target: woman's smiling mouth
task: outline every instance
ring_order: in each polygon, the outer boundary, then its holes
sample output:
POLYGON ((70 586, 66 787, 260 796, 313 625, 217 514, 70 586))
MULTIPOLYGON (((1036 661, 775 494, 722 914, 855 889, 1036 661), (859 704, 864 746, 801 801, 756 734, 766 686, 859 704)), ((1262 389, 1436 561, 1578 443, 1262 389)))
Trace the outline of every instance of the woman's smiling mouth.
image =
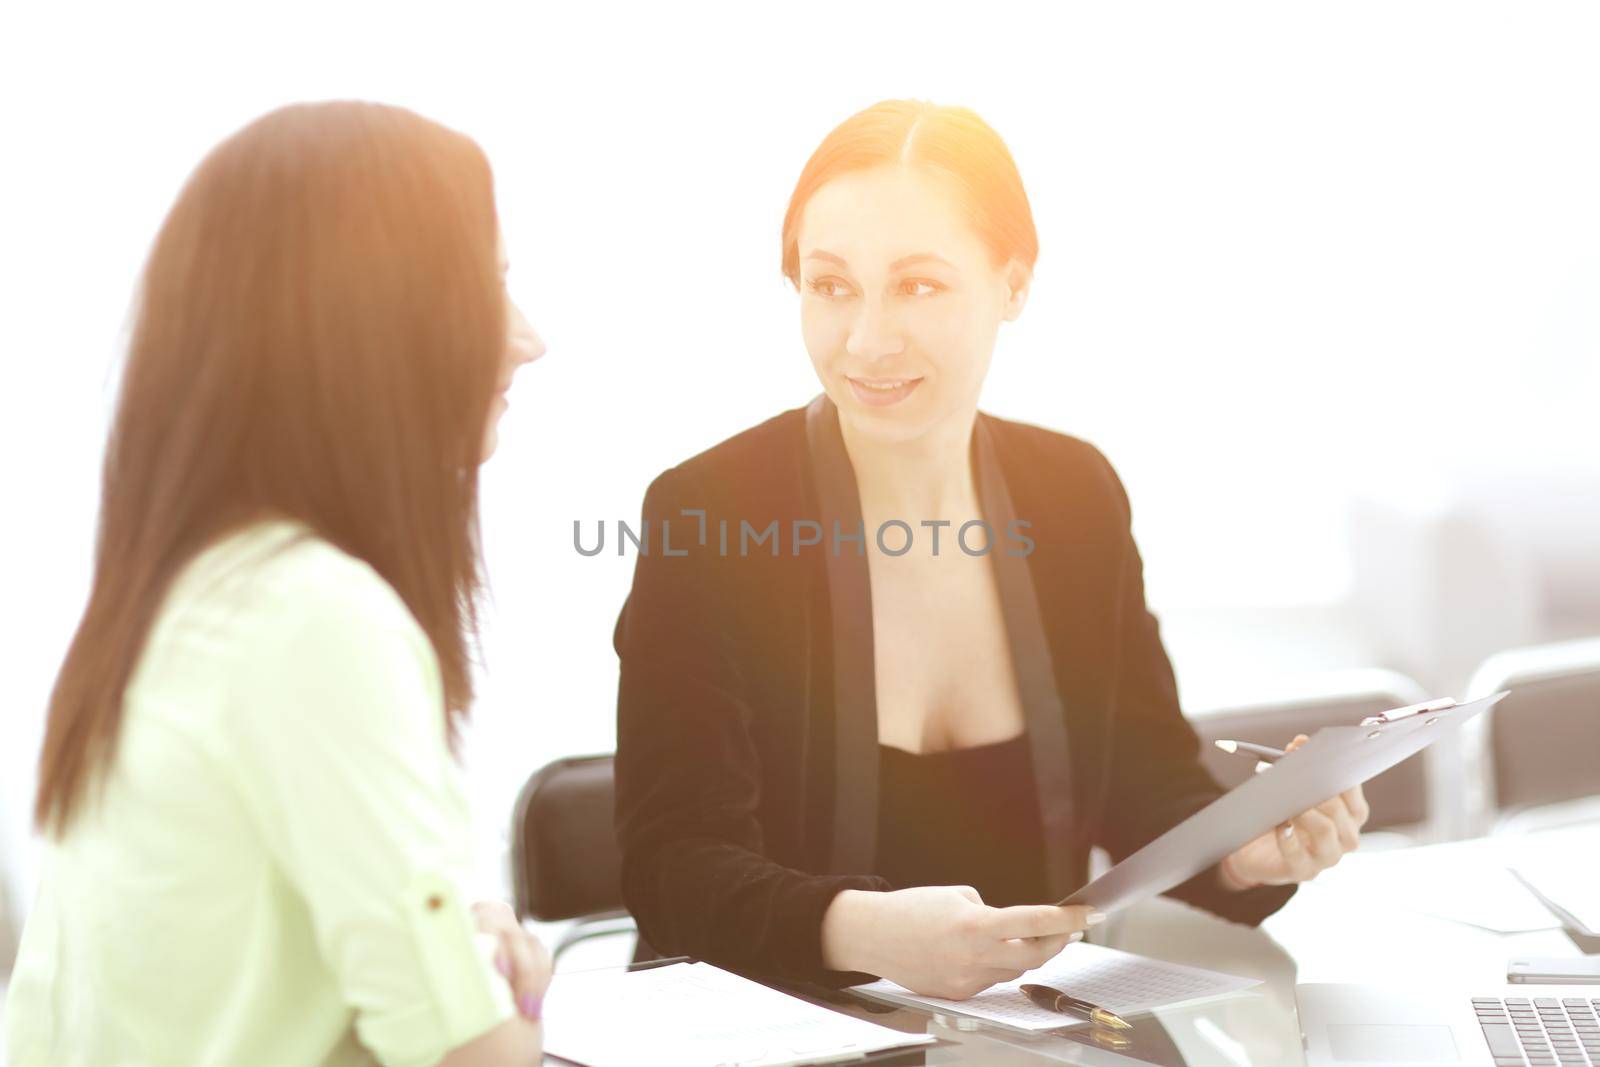
POLYGON ((853 393, 861 403, 871 406, 890 406, 898 403, 909 397, 924 378, 919 377, 905 378, 869 378, 846 376, 853 393))

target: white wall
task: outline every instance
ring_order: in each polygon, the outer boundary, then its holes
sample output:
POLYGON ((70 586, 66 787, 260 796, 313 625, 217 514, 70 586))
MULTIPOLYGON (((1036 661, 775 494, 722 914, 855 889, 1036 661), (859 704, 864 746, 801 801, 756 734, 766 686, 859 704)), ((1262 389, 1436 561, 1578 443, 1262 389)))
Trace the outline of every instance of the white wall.
POLYGON ((7 163, 0 170, 4 492, 4 703, 0 726, 0 853, 20 851, 45 697, 85 596, 108 385, 138 265, 183 176, 213 142, 283 101, 353 95, 409 105, 476 136, 495 163, 516 292, 551 353, 523 373, 484 484, 487 550, 496 594, 477 731, 467 752, 487 833, 499 828, 522 776, 554 755, 611 747, 615 666, 609 640, 633 561, 574 553, 571 521, 636 517, 644 485, 658 470, 814 393, 794 303, 778 272, 778 227, 791 184, 818 138, 850 112, 889 95, 971 105, 1009 140, 1033 200, 1043 246, 1032 303, 1021 321, 1003 331, 985 407, 1090 437, 1112 457, 1130 486, 1154 604, 1169 618, 1184 683, 1219 685, 1218 670, 1334 665, 1370 655, 1360 636, 1283 633, 1249 619, 1337 618, 1353 580, 1344 526, 1351 499, 1379 491, 1406 498, 1488 474, 1596 468, 1600 364, 1600 9, 1584 4, 860 4, 352 4, 39 6, 7 16, 0 70, 7 163))

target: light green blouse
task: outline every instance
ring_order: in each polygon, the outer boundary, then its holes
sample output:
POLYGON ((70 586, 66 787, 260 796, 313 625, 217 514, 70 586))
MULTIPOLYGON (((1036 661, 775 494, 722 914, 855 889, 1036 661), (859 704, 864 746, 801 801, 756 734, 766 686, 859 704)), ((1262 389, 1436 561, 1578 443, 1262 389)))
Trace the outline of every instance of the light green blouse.
POLYGON ((491 940, 475 932, 464 890, 471 869, 469 815, 457 769, 447 749, 438 662, 422 631, 393 589, 373 569, 294 525, 276 521, 251 527, 203 551, 175 581, 128 688, 118 749, 105 787, 46 853, 42 884, 27 922, 5 1013, 9 1067, 77 1067, 428 1064, 513 1014, 507 982, 493 971, 491 940))

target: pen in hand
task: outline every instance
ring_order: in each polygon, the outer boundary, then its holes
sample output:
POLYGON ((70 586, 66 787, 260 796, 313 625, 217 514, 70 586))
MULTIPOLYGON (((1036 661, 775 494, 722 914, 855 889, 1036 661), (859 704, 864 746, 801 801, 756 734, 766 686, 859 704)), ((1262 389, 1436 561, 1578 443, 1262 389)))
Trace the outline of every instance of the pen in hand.
POLYGON ((1256 757, 1259 761, 1271 763, 1287 755, 1284 750, 1242 741, 1220 739, 1214 741, 1214 745, 1223 752, 1256 757))
POLYGON ((1247 742, 1223 739, 1213 742, 1217 748, 1227 753, 1253 757, 1257 760, 1255 770, 1259 773, 1269 768, 1278 760, 1287 755, 1287 751, 1247 742))
MULTIPOLYGON (((1285 750, 1243 741, 1227 739, 1214 740, 1214 745, 1223 752, 1257 758, 1258 772, 1288 754, 1285 750)), ((1396 709, 1362 719, 1360 726, 1383 725, 1417 714, 1447 710, 1456 706, 1452 698, 1439 698, 1430 701, 1396 709)))

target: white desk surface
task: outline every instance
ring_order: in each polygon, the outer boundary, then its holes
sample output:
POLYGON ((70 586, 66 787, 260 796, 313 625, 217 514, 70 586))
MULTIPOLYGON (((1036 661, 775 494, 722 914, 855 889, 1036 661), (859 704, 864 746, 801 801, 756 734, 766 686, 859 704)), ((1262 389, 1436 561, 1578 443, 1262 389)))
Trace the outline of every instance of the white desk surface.
MULTIPOLYGON (((1164 899, 1151 900, 1115 917, 1095 939, 1125 950, 1264 980, 1257 993, 1190 1009, 1158 1013, 1188 1067, 1241 1067, 1256 1064, 1290 1067, 1304 1063, 1293 999, 1296 982, 1353 982, 1469 990, 1503 985, 1505 961, 1516 954, 1563 956, 1579 955, 1578 946, 1560 928, 1507 935, 1399 907, 1374 908, 1370 892, 1349 893, 1350 883, 1387 880, 1387 871, 1414 872, 1419 859, 1433 854, 1454 868, 1464 855, 1480 855, 1486 869, 1502 860, 1509 842, 1488 837, 1469 842, 1348 856, 1335 871, 1342 877, 1303 886, 1287 906, 1257 929, 1239 926, 1164 899)), ((939 1021, 904 1010, 872 1019, 906 1029, 925 1028, 956 1044, 928 1052, 927 1064, 1014 1064, 1065 1063, 1126 1065, 1128 1061, 1075 1045, 1051 1046, 1048 1038, 1036 1039, 1026 1048, 1008 1045, 1011 1037, 959 1031, 939 1021)), ((1536 835, 1587 849, 1589 856, 1600 855, 1600 821, 1585 826, 1536 835)), ((1391 898, 1404 900, 1409 886, 1395 879, 1391 898)), ((0 983, 0 1015, 3 1019, 4 987, 0 983)))
MULTIPOLYGON (((1165 899, 1150 900, 1114 917, 1094 940, 1128 951, 1263 980, 1263 986, 1236 998, 1156 1014, 1182 1057, 1168 1061, 1190 1067, 1246 1067, 1256 1064, 1289 1067, 1304 1063, 1295 1004, 1295 984, 1302 982, 1345 982, 1469 991, 1503 986, 1506 960, 1514 955, 1575 956, 1582 950, 1560 928, 1505 934, 1397 906, 1378 906, 1367 880, 1382 882, 1390 899, 1404 901, 1423 857, 1433 855, 1456 871, 1465 857, 1480 856, 1485 871, 1497 869, 1510 842, 1488 837, 1473 842, 1351 855, 1342 862, 1341 879, 1304 885, 1287 906, 1257 929, 1236 925, 1165 899)), ((1131 1061, 1056 1038, 958 1030, 952 1022, 904 1011, 875 1016, 877 1021, 909 1030, 923 1027, 957 1044, 928 1052, 926 1064, 1013 1064, 1064 1063, 1126 1065, 1131 1061)), ((1600 822, 1550 833, 1548 839, 1600 856, 1600 822)))

